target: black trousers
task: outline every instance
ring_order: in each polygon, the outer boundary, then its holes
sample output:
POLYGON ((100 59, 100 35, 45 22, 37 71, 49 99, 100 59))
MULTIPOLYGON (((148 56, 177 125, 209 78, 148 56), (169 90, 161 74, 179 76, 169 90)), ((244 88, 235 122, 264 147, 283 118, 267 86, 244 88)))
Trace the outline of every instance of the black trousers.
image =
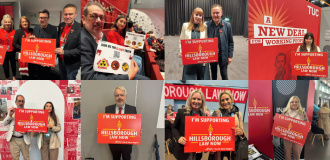
POLYGON ((219 63, 220 73, 222 80, 228 80, 227 68, 227 64, 222 64, 222 58, 219 54, 218 63, 210 63, 211 70, 211 74, 212 80, 217 80, 217 68, 218 70, 217 66, 219 63))
POLYGON ((50 71, 51 67, 44 67, 40 65, 29 63, 29 77, 30 75, 31 79, 42 80, 50 80, 50 71))
POLYGON ((14 51, 10 51, 12 52, 6 52, 5 58, 3 64, 4 71, 6 79, 8 79, 10 76, 9 65, 9 61, 10 63, 10 64, 13 76, 15 77, 16 75, 16 63, 15 58, 16 52, 14 51))
POLYGON ((131 160, 132 146, 133 145, 117 144, 109 144, 111 152, 113 156, 113 160, 121 160, 121 156, 123 159, 124 160, 131 160))

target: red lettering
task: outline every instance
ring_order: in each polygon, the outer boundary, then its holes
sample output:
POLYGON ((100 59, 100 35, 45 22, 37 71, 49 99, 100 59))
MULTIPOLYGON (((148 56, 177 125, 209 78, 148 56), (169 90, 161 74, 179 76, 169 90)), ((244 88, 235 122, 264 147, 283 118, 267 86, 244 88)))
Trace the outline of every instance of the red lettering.
POLYGON ((278 35, 279 36, 283 36, 284 34, 285 28, 276 28, 278 35))
POLYGON ((288 36, 292 36, 293 34, 293 33, 292 29, 288 29, 288 36))
POLYGON ((271 23, 270 18, 271 17, 267 17, 266 23, 271 23))
POLYGON ((262 26, 258 26, 259 30, 259 32, 258 36, 260 36, 266 35, 267 35, 267 31, 268 27, 264 27, 264 29, 262 26), (262 30, 263 34, 264 35, 262 35, 261 32, 262 30))
POLYGON ((275 36, 275 32, 274 34, 275 28, 273 27, 269 27, 270 31, 269 37, 270 36, 275 36))

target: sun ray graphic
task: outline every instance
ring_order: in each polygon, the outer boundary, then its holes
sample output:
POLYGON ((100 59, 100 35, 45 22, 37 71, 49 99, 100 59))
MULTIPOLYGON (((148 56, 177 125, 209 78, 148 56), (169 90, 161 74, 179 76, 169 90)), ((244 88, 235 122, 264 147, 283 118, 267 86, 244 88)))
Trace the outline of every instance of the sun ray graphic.
POLYGON ((288 21, 289 15, 286 14, 286 13, 288 9, 284 10, 283 7, 283 3, 280 7, 276 5, 277 6, 273 7, 274 5, 272 0, 269 5, 269 0, 263 1, 265 0, 250 0, 249 3, 249 38, 252 39, 254 38, 254 24, 264 24, 264 15, 273 17, 272 18, 272 26, 292 27, 290 26, 286 26, 293 20, 288 21), (257 1, 261 2, 258 5, 257 1))

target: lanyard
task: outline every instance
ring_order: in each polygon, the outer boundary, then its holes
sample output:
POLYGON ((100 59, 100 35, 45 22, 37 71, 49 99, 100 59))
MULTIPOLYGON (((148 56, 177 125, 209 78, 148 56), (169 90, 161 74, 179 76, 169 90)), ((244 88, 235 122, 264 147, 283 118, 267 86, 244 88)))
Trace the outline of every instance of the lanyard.
POLYGON ((8 46, 10 39, 10 34, 8 39, 7 34, 7 33, 5 29, 4 31, 6 36, 7 44, 8 46))
MULTIPOLYGON (((72 24, 68 31, 69 31, 67 35, 64 37, 63 42, 66 43, 67 38, 73 25, 74 24, 72 24)), ((64 35, 64 29, 62 32, 62 35, 64 35)), ((64 28, 65 28, 65 27, 64 26, 64 28)))

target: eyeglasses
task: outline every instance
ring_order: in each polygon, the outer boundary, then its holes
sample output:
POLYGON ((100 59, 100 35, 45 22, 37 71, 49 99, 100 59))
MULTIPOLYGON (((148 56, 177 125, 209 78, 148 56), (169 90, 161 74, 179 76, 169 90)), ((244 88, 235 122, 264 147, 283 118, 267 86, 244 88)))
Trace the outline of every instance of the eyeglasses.
POLYGON ((102 15, 98 16, 97 14, 89 14, 90 18, 93 20, 97 20, 99 17, 101 21, 104 21, 105 19, 106 18, 102 15))
POLYGON ((16 102, 21 103, 25 103, 25 101, 23 100, 19 100, 16 102))
POLYGON ((43 20, 47 20, 49 18, 47 17, 39 17, 39 19, 43 20))

